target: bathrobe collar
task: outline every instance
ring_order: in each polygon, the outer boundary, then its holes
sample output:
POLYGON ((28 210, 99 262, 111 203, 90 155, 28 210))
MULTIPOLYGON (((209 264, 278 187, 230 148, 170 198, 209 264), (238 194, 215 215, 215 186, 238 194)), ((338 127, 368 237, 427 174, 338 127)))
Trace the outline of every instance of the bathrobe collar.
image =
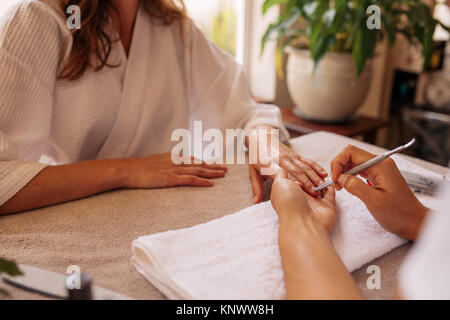
POLYGON ((150 51, 150 39, 148 39, 151 35, 151 19, 147 18, 145 10, 140 6, 138 10, 128 58, 121 42, 119 41, 114 44, 120 58, 120 63, 125 65, 125 72, 123 82, 121 99, 119 111, 114 125, 109 136, 103 146, 99 154, 99 158, 114 158, 129 154, 131 143, 140 119, 141 109, 144 105, 143 101, 147 90, 149 90, 145 84, 148 83, 149 70, 149 63, 148 54, 150 51))

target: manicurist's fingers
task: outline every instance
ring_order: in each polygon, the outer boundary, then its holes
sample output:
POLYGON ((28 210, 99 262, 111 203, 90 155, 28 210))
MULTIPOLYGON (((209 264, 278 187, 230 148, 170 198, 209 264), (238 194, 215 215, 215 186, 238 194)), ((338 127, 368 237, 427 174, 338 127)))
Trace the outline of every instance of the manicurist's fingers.
POLYGON ((259 173, 256 167, 251 165, 249 165, 249 178, 251 183, 253 195, 254 195, 254 204, 257 204, 263 201, 264 191, 263 186, 264 180, 262 176, 259 173))
POLYGON ((344 188, 350 193, 362 200, 366 205, 369 205, 377 202, 379 198, 378 196, 380 191, 367 185, 367 184, 357 177, 345 174, 340 174, 338 182, 339 180, 340 185, 344 188))
POLYGON ((351 145, 349 145, 331 161, 331 176, 332 180, 336 181, 341 174, 345 172, 349 165, 359 165, 375 157, 375 155, 351 145))

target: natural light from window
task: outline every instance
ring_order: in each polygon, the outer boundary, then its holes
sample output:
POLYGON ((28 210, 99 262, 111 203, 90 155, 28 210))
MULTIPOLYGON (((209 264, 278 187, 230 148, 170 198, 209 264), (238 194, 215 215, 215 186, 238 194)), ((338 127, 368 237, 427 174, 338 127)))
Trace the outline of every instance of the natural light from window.
POLYGON ((0 0, 0 18, 6 12, 9 7, 15 3, 19 1, 20 0, 0 0))
POLYGON ((244 52, 243 52, 245 28, 245 0, 185 0, 185 2, 189 15, 208 38, 221 48, 237 58, 238 62, 242 63, 244 59, 244 52))

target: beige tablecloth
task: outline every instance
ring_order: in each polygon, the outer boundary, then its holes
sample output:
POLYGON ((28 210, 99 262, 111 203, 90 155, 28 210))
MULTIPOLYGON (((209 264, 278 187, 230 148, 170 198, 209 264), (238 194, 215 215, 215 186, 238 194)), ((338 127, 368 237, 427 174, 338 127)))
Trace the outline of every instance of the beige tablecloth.
MULTIPOLYGON (((139 236, 170 230, 189 227, 212 220, 237 211, 252 204, 252 194, 246 166, 236 165, 230 167, 227 177, 217 181, 216 186, 210 189, 190 188, 111 192, 81 200, 19 214, 0 217, 0 256, 15 260, 20 263, 31 265, 61 273, 65 273, 68 266, 77 265, 84 271, 91 273, 96 284, 138 299, 164 299, 163 295, 138 274, 130 262, 131 252, 131 242, 139 236)), ((411 245, 405 245, 371 263, 379 266, 382 271, 382 290, 368 290, 366 284, 367 278, 365 267, 352 274, 368 299, 389 298, 396 283, 396 272, 411 245)), ((331 149, 337 152, 349 143, 364 145, 356 141, 326 133, 320 132, 294 139, 293 144, 306 156, 328 167, 331 149), (327 144, 326 153, 322 147, 327 144)), ((8 289, 12 294, 12 299, 42 299, 43 297, 0 283, 0 287, 8 289)), ((450 175, 448 169, 418 160, 413 161, 438 173, 450 175)))

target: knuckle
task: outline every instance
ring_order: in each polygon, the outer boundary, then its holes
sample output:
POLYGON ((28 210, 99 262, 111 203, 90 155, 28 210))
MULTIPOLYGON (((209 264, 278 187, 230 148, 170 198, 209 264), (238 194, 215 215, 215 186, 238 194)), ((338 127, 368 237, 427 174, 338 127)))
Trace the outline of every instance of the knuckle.
POLYGON ((353 145, 350 144, 346 146, 344 150, 347 151, 354 151, 356 147, 353 145))
POLYGON ((353 177, 349 177, 345 183, 345 187, 346 187, 350 189, 351 189, 357 186, 359 181, 360 180, 356 180, 359 178, 353 177))
POLYGON ((337 159, 333 159, 330 164, 330 167, 333 168, 334 168, 339 164, 337 159))
POLYGON ((387 162, 385 163, 393 167, 394 166, 396 166, 395 161, 391 158, 389 158, 385 160, 387 162))
POLYGON ((194 183, 195 182, 195 178, 191 176, 183 178, 183 183, 190 184, 194 183))

